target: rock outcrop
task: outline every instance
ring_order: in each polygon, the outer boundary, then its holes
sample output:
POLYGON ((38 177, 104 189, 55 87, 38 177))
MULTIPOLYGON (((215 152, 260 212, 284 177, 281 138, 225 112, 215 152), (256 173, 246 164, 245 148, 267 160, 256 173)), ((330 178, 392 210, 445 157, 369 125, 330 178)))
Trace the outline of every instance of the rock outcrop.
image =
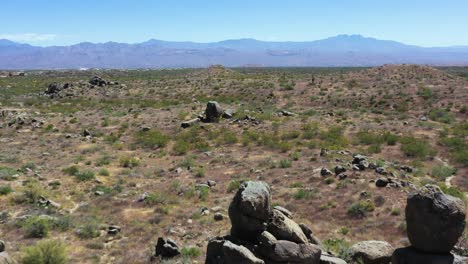
POLYGON ((297 224, 291 217, 291 212, 281 207, 272 208, 270 188, 266 183, 257 181, 250 181, 242 184, 232 200, 229 209, 229 216, 232 224, 231 235, 214 238, 209 241, 207 249, 206 264, 241 263, 260 263, 273 264, 284 263, 305 264, 334 263, 347 263, 328 254, 321 262, 322 250, 319 246, 320 242, 314 237, 310 228, 303 224, 297 224))

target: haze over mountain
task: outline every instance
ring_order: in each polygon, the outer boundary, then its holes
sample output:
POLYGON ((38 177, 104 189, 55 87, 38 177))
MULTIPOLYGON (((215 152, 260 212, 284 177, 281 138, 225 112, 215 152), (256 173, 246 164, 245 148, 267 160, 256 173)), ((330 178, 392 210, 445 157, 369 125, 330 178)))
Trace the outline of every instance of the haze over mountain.
POLYGON ((0 39, 0 69, 52 69, 75 68, 164 68, 187 67, 204 67, 214 64, 220 64, 231 67, 252 66, 282 66, 293 67, 316 66, 372 66, 384 64, 398 64, 405 63, 439 65, 468 65, 468 46, 442 47, 429 48, 409 45, 393 41, 364 37, 360 35, 340 35, 321 40, 302 42, 271 42, 252 39, 239 39, 208 43, 184 42, 175 42, 152 39, 141 43, 131 44, 111 42, 101 43, 92 43, 86 42, 68 46, 39 47, 0 39))

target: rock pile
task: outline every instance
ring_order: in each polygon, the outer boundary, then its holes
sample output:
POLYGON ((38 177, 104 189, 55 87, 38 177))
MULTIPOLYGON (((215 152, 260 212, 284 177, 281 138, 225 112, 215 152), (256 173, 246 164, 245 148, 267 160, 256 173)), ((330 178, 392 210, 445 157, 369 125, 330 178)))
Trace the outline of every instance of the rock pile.
MULTIPOLYGON (((229 216, 231 220, 231 234, 223 237, 217 237, 210 240, 208 244, 206 259, 206 264, 237 263, 255 264, 274 263, 294 263, 298 264, 305 263, 312 264, 321 262, 322 251, 319 245, 319 241, 313 236, 309 228, 303 224, 298 224, 291 219, 291 214, 287 209, 280 207, 272 207, 270 187, 266 183, 257 181, 250 181, 242 184, 233 199, 229 207, 229 216)), ((323 256, 328 259, 336 259, 332 256, 323 256)))
POLYGON ((466 223, 465 216, 466 218, 465 206, 462 200, 445 194, 441 191, 439 187, 431 185, 427 185, 418 191, 410 194, 407 199, 406 214, 407 233, 412 247, 396 249, 391 259, 393 264, 423 264, 468 263, 468 258, 463 258, 450 253, 454 247, 464 230, 466 223))

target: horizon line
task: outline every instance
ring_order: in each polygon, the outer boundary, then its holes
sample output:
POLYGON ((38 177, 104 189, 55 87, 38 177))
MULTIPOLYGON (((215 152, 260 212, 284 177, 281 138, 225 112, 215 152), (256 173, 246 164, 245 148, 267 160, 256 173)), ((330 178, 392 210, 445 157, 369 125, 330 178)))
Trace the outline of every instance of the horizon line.
POLYGON ((213 41, 203 41, 181 40, 167 40, 156 38, 152 38, 139 42, 124 42, 109 40, 110 41, 101 42, 83 41, 72 44, 54 45, 40 45, 34 44, 30 42, 16 41, 5 38, 0 38, 0 41, 5 40, 16 44, 29 45, 29 46, 45 48, 52 47, 66 47, 78 45, 83 44, 93 44, 95 45, 112 43, 121 44, 134 45, 143 44, 147 42, 153 41, 157 41, 179 43, 207 44, 211 44, 224 42, 229 41, 235 41, 248 40, 260 42, 273 43, 307 43, 321 41, 341 37, 356 37, 364 39, 368 39, 372 40, 393 42, 404 45, 409 46, 424 48, 449 48, 468 47, 468 44, 455 45, 445 46, 424 46, 409 44, 395 40, 386 39, 382 39, 373 37, 365 36, 361 34, 339 34, 323 38, 312 40, 265 40, 252 37, 232 38, 213 41))

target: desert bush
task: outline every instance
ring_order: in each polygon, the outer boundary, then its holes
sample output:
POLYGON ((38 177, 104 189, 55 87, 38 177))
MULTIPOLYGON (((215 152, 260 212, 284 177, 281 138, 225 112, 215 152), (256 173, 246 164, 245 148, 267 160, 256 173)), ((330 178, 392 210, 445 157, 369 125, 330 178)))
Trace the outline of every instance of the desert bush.
POLYGON ((304 199, 311 199, 315 197, 315 193, 312 191, 310 190, 300 189, 295 192, 297 193, 294 193, 293 198, 297 200, 304 199))
POLYGON ((328 251, 332 252, 344 260, 350 262, 351 260, 351 254, 350 247, 349 243, 344 240, 340 239, 327 239, 322 243, 325 250, 328 251))
POLYGON ((231 180, 228 185, 227 190, 227 192, 230 192, 237 191, 242 183, 244 182, 244 180, 234 179, 236 180, 231 180))
POLYGON ((401 149, 406 156, 410 157, 421 158, 421 159, 434 156, 437 153, 435 149, 432 148, 428 142, 422 139, 418 139, 413 137, 405 137, 400 140, 402 144, 401 149))
POLYGON ((185 247, 181 249, 181 253, 182 257, 187 258, 196 258, 202 255, 202 251, 197 247, 185 247))
POLYGON ((162 148, 166 146, 170 139, 167 135, 160 131, 152 129, 153 130, 145 131, 140 131, 136 134, 135 138, 137 145, 144 147, 153 148, 162 148))
POLYGON ((22 227, 25 233, 25 236, 29 238, 42 238, 47 237, 50 231, 51 227, 51 220, 47 218, 38 216, 32 216, 26 220, 22 227))
POLYGON ((89 170, 84 170, 86 171, 79 172, 74 175, 76 180, 81 181, 79 182, 89 181, 95 179, 95 174, 94 172, 89 170))
POLYGON ((450 112, 444 109, 432 109, 429 113, 429 117, 430 119, 435 121, 449 124, 455 121, 455 119, 454 115, 450 112))
POLYGON ((432 170, 431 175, 437 178, 442 180, 453 175, 456 171, 456 169, 452 167, 448 166, 441 165, 437 165, 432 168, 432 170))
POLYGON ((13 190, 10 186, 6 185, 8 186, 0 186, 0 196, 4 195, 8 195, 9 193, 13 192, 13 190))
POLYGON ((12 168, 0 166, 0 179, 5 180, 11 180, 13 179, 13 175, 17 174, 17 170, 16 170, 12 168))
POLYGON ((78 167, 74 165, 63 169, 62 172, 66 173, 67 175, 72 176, 76 175, 79 171, 78 167))
POLYGON ((363 217, 365 216, 367 212, 371 212, 373 211, 375 207, 371 200, 365 200, 363 201, 359 201, 352 204, 348 209, 348 214, 354 217, 363 217))
POLYGON ((48 240, 44 241, 38 241, 35 245, 24 248, 24 255, 22 259, 22 264, 63 264, 68 263, 68 257, 67 250, 65 245, 59 241, 55 240, 48 240))
POLYGON ((108 170, 104 168, 103 168, 99 170, 98 174, 101 176, 109 176, 110 174, 108 170))
POLYGON ((347 139, 345 138, 343 134, 344 132, 344 128, 339 126, 332 126, 334 127, 330 127, 327 131, 321 131, 319 135, 322 142, 323 147, 325 147, 331 149, 340 149, 347 146, 349 144, 347 139))
POLYGON ((280 167, 281 168, 291 168, 292 166, 292 161, 289 159, 283 159, 282 161, 281 159, 279 163, 280 167))
POLYGON ((100 236, 100 231, 99 226, 96 222, 91 220, 92 221, 88 221, 84 224, 80 226, 79 226, 76 232, 77 236, 82 239, 90 239, 95 238, 100 236))
POLYGON ((184 140, 183 139, 179 139, 178 141, 177 139, 173 147, 173 150, 176 155, 183 155, 187 153, 190 149, 190 144, 184 140))
POLYGON ((139 166, 141 161, 138 158, 134 157, 122 157, 119 159, 119 163, 121 167, 126 168, 133 168, 139 166))

